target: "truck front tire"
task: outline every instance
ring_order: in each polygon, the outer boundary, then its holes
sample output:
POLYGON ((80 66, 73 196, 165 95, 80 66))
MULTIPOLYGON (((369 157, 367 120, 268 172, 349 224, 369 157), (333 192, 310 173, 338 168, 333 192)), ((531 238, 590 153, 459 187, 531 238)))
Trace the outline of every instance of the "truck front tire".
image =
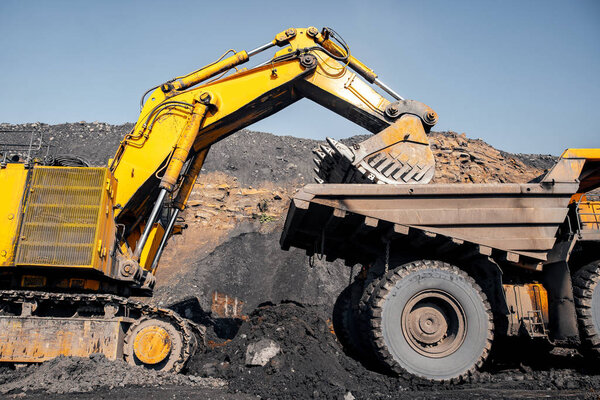
POLYGON ((373 346, 379 359, 397 374, 409 374, 433 381, 459 381, 471 374, 484 363, 491 347, 493 336, 493 320, 489 304, 484 293, 471 277, 456 267, 439 261, 423 260, 405 264, 387 273, 371 297, 371 313, 370 322, 373 346))

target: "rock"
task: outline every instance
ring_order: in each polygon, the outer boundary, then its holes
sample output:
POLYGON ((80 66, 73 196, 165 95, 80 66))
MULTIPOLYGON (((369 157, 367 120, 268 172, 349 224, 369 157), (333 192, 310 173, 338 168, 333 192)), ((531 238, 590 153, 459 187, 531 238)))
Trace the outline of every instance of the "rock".
POLYGON ((257 342, 250 344, 247 349, 246 354, 246 366, 264 366, 275 356, 279 353, 281 349, 278 343, 270 339, 262 339, 257 342))
POLYGON ((344 400, 355 400, 355 398, 351 392, 350 391, 348 392, 344 395, 344 400))

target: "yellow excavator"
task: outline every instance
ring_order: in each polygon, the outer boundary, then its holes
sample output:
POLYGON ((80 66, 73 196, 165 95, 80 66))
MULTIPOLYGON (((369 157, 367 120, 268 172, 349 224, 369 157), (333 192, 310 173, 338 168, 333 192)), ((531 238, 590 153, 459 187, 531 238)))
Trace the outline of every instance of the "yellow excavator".
POLYGON ((203 340, 203 328, 173 312, 133 300, 131 296, 152 296, 159 260, 170 236, 182 230, 177 218, 185 205, 211 146, 223 138, 306 97, 374 133, 370 138, 349 148, 329 138, 329 144, 316 151, 317 180, 338 183, 428 183, 434 172, 434 160, 426 135, 437 120, 437 114, 424 104, 403 98, 383 83, 373 71, 354 57, 345 41, 330 28, 286 29, 269 42, 253 50, 225 53, 218 61, 152 88, 142 97, 141 114, 133 129, 125 135, 107 168, 95 168, 74 164, 50 166, 29 158, 22 162, 9 162, 5 151, 0 170, 0 183, 4 189, 0 201, 0 362, 21 363, 42 362, 59 355, 82 356, 97 353, 157 370, 180 371, 203 340), (275 47, 274 56, 250 69, 237 68, 255 56, 275 47), (391 97, 390 101, 378 93, 372 84, 391 97))

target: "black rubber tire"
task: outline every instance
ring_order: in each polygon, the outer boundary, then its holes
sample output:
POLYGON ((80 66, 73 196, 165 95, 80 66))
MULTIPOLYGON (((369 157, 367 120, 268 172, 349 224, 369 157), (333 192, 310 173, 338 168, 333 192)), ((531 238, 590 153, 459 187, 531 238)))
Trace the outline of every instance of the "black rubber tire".
POLYGON ((454 266, 439 261, 421 260, 405 264, 395 270, 389 271, 376 287, 371 297, 370 318, 371 339, 376 355, 389 369, 400 375, 407 374, 431 381, 441 382, 445 381, 458 382, 475 372, 481 366, 488 356, 493 341, 493 319, 491 309, 486 297, 482 290, 468 274, 454 266), (462 307, 461 318, 465 319, 463 339, 455 350, 447 355, 435 358, 421 354, 410 345, 403 332, 403 321, 402 314, 408 302, 426 290, 437 290, 449 294, 462 307))
POLYGON ((365 319, 360 317, 358 307, 363 290, 364 282, 360 280, 356 280, 342 291, 334 306, 333 315, 333 324, 336 335, 344 348, 349 354, 361 360, 372 356, 370 342, 365 339, 365 332, 368 332, 368 326, 365 322, 365 319))
POLYGON ((359 329, 359 337, 363 347, 362 359, 371 369, 378 370, 384 373, 388 372, 389 368, 386 364, 382 362, 377 354, 377 350, 373 344, 372 337, 372 332, 370 324, 370 321, 372 313, 371 307, 373 295, 384 280, 385 276, 374 277, 365 285, 359 301, 357 318, 359 329))
POLYGON ((355 290, 356 282, 346 287, 339 295, 334 305, 332 320, 333 325, 336 336, 346 351, 353 353, 356 351, 356 346, 358 345, 354 314, 352 304, 352 293, 355 290))
POLYGON ((582 342, 582 349, 584 354, 600 360, 600 259, 584 266, 575 273, 572 280, 574 293, 574 298, 582 342))

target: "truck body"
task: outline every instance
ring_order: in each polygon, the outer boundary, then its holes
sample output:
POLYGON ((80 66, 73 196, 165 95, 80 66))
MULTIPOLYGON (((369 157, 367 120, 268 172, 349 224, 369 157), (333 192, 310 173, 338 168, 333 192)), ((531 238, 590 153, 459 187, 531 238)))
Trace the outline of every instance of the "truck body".
POLYGON ((407 311, 410 301, 395 306, 387 317, 399 325, 386 331, 382 327, 383 309, 392 302, 390 294, 397 290, 396 297, 402 297, 402 281, 414 274, 423 274, 413 284, 428 282, 425 271, 449 272, 448 280, 459 279, 464 271, 484 296, 474 295, 466 300, 489 305, 490 328, 480 330, 481 341, 469 343, 466 332, 461 345, 444 356, 450 359, 463 346, 477 347, 480 355, 486 356, 493 339, 487 336, 525 336, 557 345, 597 345, 596 333, 582 333, 589 322, 586 313, 597 318, 599 311, 586 303, 585 296, 593 296, 595 286, 590 289, 580 288, 589 269, 588 264, 598 265, 600 245, 600 198, 594 192, 600 185, 600 149, 570 149, 565 151, 555 166, 536 183, 508 184, 351 185, 327 184, 305 186, 292 199, 281 240, 282 249, 303 248, 309 256, 320 255, 331 261, 342 258, 348 266, 361 265, 362 269, 347 292, 340 330, 345 331, 347 346, 357 351, 364 350, 366 337, 380 360, 398 372, 408 372, 433 380, 455 379, 473 371, 481 358, 461 359, 459 368, 436 371, 437 349, 450 346, 444 342, 452 319, 465 319, 463 324, 456 322, 457 327, 468 333, 469 313, 452 292, 445 297, 434 291, 444 286, 443 280, 423 289, 424 296, 414 311, 407 311), (444 333, 434 341, 427 338, 436 330, 423 324, 431 323, 444 333), (395 315, 409 313, 405 320, 395 321, 395 315), (400 336, 404 342, 394 344, 400 336), (357 332, 370 331, 366 336, 357 332))

